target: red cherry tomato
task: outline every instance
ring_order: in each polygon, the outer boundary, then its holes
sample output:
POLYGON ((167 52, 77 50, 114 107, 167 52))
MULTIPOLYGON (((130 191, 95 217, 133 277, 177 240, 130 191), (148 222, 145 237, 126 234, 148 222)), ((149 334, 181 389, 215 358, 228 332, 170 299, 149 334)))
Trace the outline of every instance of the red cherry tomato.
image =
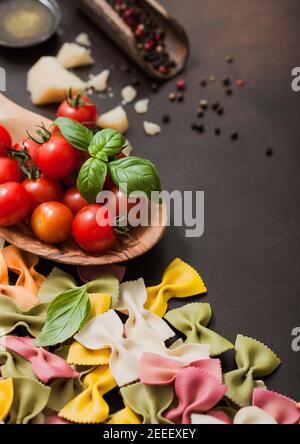
POLYGON ((90 204, 81 196, 81 195, 77 189, 77 188, 73 187, 68 190, 65 194, 63 198, 63 204, 67 206, 72 212, 75 215, 84 208, 90 204))
MULTIPOLYGON (((110 190, 116 186, 112 179, 110 174, 108 172, 103 188, 105 190, 110 190)), ((126 155, 121 152, 116 157, 117 159, 121 159, 127 157, 126 155)))
POLYGON ((24 187, 30 195, 32 200, 32 210, 38 206, 43 203, 51 201, 61 201, 63 196, 63 190, 61 185, 59 181, 45 177, 41 177, 41 178, 33 180, 27 179, 22 183, 24 187))
POLYGON ((31 218, 31 228, 34 233, 41 241, 53 244, 61 243, 67 240, 71 236, 73 216, 72 212, 64 205, 58 202, 48 202, 42 204, 35 208, 31 218))
POLYGON ((14 182, 9 182, 0 186, 0 226, 11 226, 19 223, 23 221, 29 215, 31 208, 31 200, 30 196, 22 185, 18 183, 14 182))
POLYGON ((23 141, 16 143, 13 147, 14 150, 18 151, 22 151, 25 149, 26 149, 33 163, 35 163, 40 145, 29 138, 28 138, 23 141))
POLYGON ((98 117, 97 107, 93 103, 90 97, 82 96, 79 98, 66 99, 59 107, 57 113, 57 117, 66 117, 74 120, 78 122, 83 124, 88 127, 94 127, 97 121, 98 117))
POLYGON ((2 125, 0 125, 0 155, 3 156, 7 156, 8 154, 6 149, 5 148, 5 147, 10 148, 12 147, 12 139, 7 129, 2 125))
POLYGON ((56 179, 60 179, 72 173, 77 168, 78 160, 77 150, 73 147, 61 136, 53 136, 46 142, 40 146, 37 156, 36 163, 39 170, 47 177, 56 179))
POLYGON ((111 248, 117 239, 113 227, 113 222, 111 213, 105 206, 97 205, 89 205, 80 211, 75 217, 73 223, 73 236, 78 245, 84 250, 90 253, 99 254, 111 248))
POLYGON ((109 201, 107 205, 113 212, 115 211, 116 216, 122 217, 127 215, 131 209, 135 207, 137 204, 139 200, 137 198, 137 202, 133 203, 129 202, 128 197, 120 190, 116 187, 115 187, 110 190, 114 195, 109 201), (109 206, 112 205, 112 207, 109 206))
POLYGON ((17 161, 11 158, 5 157, 0 157, 0 184, 3 184, 7 182, 21 182, 22 180, 22 174, 17 161))

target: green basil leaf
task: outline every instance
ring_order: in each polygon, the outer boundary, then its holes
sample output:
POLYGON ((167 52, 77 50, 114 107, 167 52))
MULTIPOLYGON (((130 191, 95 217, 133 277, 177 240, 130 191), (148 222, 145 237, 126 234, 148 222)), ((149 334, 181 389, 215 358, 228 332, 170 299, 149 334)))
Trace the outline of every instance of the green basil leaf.
POLYGON ((54 123, 58 126, 61 132, 67 141, 73 146, 78 149, 83 151, 87 151, 93 139, 93 132, 84 126, 77 122, 73 120, 68 118, 61 117, 56 119, 54 123))
POLYGON ((148 160, 133 156, 113 161, 109 163, 109 171, 115 184, 119 187, 123 184, 127 184, 127 193, 129 194, 136 191, 143 191, 151 199, 151 192, 156 191, 161 192, 161 184, 159 175, 153 163, 148 160))
POLYGON ((36 346, 52 346, 63 342, 75 335, 82 327, 87 320, 90 312, 90 302, 86 286, 83 287, 71 289, 59 295, 48 307, 46 322, 42 331, 35 341, 36 346))
POLYGON ((77 181, 77 187, 80 193, 88 202, 92 203, 96 203, 96 198, 99 192, 103 191, 103 186, 106 178, 107 172, 107 167, 105 163, 101 160, 96 158, 90 158, 83 164, 80 170, 77 181))
POLYGON ((92 156, 96 156, 97 153, 102 152, 109 156, 115 156, 121 152, 125 144, 126 140, 122 134, 115 130, 111 129, 105 129, 100 131, 95 135, 89 148, 89 152, 92 156))

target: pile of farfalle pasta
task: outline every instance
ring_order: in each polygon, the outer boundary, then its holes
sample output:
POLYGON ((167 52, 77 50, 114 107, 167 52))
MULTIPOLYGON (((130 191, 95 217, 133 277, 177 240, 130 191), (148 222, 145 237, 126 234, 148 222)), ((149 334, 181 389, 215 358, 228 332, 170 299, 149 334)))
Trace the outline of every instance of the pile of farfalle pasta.
POLYGON ((114 275, 103 275, 91 281, 79 284, 69 275, 56 267, 46 279, 35 270, 39 258, 10 246, 0 250, 0 422, 14 424, 101 424, 298 424, 300 416, 299 404, 286 397, 268 390, 262 380, 278 368, 280 361, 276 354, 261 342, 239 334, 234 344, 208 328, 212 313, 209 303, 189 303, 168 312, 168 301, 172 298, 185 298, 207 293, 207 289, 199 274, 190 266, 179 259, 175 259, 164 272, 160 284, 146 289, 143 279, 121 283, 114 275), (220 356, 231 349, 235 351, 234 370, 223 374, 220 356), (104 397, 113 390, 123 406, 117 413, 104 397))

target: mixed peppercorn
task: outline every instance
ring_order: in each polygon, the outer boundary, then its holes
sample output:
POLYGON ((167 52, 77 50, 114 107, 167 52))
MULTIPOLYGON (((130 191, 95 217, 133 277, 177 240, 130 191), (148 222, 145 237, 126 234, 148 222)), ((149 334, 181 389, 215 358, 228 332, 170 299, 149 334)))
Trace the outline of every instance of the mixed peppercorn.
POLYGON ((151 64, 152 68, 161 74, 167 76, 176 67, 176 63, 170 56, 166 48, 165 31, 160 27, 155 18, 143 0, 107 0, 108 2, 132 31, 135 37, 137 47, 145 61, 151 64))

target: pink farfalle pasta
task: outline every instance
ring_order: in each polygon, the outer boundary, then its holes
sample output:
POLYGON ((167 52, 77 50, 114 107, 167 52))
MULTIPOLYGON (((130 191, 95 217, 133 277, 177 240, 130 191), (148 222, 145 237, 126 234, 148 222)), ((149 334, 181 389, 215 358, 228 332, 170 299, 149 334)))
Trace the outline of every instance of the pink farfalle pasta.
POLYGON ((80 376, 78 372, 73 369, 65 360, 49 352, 42 348, 35 347, 33 338, 27 337, 21 337, 7 336, 7 337, 0 339, 0 344, 7 349, 16 353, 24 358, 32 364, 32 370, 41 381, 47 384, 51 379, 58 378, 75 378, 80 376))
POLYGON ((278 424, 296 424, 300 419, 300 410, 295 401, 292 400, 287 397, 277 393, 268 390, 262 389, 254 389, 253 394, 253 405, 263 410, 269 414, 275 419, 278 424))
POLYGON ((196 361, 188 364, 182 364, 159 355, 151 353, 144 353, 139 363, 139 373, 141 382, 145 384, 154 385, 166 385, 171 384, 175 380, 177 376, 184 368, 193 367, 203 370, 215 377, 217 380, 222 381, 222 372, 220 359, 208 359, 196 361))
POLYGON ((179 402, 177 407, 168 411, 165 415, 166 419, 177 424, 191 424, 191 415, 195 413, 204 413, 213 409, 221 400, 224 396, 227 388, 223 384, 210 374, 203 370, 195 368, 189 367, 178 373, 175 382, 175 391, 179 402))

